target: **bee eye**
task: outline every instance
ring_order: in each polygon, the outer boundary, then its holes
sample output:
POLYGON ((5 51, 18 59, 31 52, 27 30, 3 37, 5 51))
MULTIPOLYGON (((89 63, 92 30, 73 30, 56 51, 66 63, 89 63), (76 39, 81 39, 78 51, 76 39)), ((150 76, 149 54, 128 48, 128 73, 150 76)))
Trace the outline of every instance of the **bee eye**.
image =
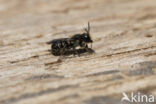
POLYGON ((86 38, 89 36, 85 35, 85 39, 86 38))

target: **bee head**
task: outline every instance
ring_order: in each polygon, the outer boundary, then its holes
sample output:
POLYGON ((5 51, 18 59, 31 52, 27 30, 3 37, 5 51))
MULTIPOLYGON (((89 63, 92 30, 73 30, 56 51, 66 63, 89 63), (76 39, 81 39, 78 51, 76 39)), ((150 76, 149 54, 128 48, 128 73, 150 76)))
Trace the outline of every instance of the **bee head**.
POLYGON ((92 43, 94 41, 91 39, 90 32, 90 25, 88 21, 88 29, 85 29, 86 33, 82 34, 83 40, 88 43, 92 43))

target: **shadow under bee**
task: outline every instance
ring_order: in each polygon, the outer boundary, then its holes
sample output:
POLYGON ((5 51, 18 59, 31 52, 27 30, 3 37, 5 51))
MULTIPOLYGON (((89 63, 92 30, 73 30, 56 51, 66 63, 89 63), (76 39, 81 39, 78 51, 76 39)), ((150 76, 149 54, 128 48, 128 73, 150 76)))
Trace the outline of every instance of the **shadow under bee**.
POLYGON ((75 55, 73 56, 78 55, 79 56, 83 54, 92 54, 96 52, 92 49, 90 48, 86 48, 88 49, 85 48, 83 49, 78 49, 72 50, 68 50, 62 53, 53 53, 51 50, 51 53, 55 56, 64 56, 75 55))

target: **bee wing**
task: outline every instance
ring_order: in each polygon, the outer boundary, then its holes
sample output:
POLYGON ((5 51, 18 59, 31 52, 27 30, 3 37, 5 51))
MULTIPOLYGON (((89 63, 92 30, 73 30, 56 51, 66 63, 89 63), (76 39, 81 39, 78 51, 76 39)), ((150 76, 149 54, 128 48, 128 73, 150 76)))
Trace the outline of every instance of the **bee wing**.
POLYGON ((52 44, 56 42, 68 39, 69 38, 59 38, 61 39, 57 39, 51 40, 45 43, 48 44, 52 44))
POLYGON ((46 44, 52 44, 53 42, 53 40, 46 42, 46 44))

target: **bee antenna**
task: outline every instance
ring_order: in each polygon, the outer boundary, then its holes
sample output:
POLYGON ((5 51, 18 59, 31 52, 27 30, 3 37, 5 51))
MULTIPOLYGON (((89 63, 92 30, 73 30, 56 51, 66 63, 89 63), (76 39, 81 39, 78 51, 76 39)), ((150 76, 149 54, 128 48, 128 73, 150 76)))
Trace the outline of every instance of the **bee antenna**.
POLYGON ((84 29, 89 36, 90 34, 90 23, 88 21, 88 29, 86 28, 84 29))
POLYGON ((89 35, 90 31, 90 23, 88 21, 88 28, 87 32, 89 35))
POLYGON ((83 29, 88 33, 88 32, 87 28, 83 29))

